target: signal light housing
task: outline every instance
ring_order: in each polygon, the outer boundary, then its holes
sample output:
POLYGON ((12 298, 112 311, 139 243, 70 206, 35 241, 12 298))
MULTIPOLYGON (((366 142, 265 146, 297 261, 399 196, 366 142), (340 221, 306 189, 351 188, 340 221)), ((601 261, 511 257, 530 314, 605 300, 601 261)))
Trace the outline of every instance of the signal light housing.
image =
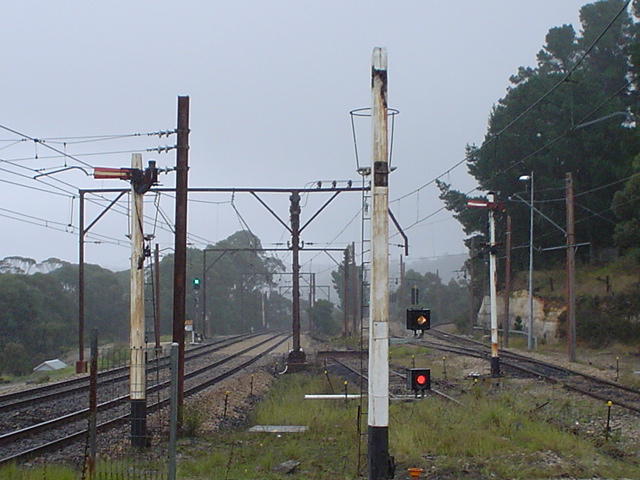
POLYGON ((407 388, 413 391, 417 394, 419 392, 423 392, 431 389, 431 378, 430 369, 426 368, 412 368, 407 370, 407 388))
POLYGON ((192 282, 193 283, 193 287, 195 290, 199 290, 200 288, 200 279, 198 278, 194 278, 192 282))
POLYGON ((407 308, 406 323, 406 328, 415 332, 422 331, 430 329, 430 316, 431 314, 430 309, 418 308, 407 308))

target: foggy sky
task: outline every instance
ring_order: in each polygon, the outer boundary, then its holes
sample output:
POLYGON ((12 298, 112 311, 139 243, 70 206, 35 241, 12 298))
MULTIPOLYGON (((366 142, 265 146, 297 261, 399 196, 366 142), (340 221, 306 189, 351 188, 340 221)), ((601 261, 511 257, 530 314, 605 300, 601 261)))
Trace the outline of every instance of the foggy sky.
MULTIPOLYGON (((370 59, 373 46, 385 46, 389 56, 389 104, 401 112, 396 120, 392 161, 398 168, 390 178, 390 199, 415 189, 463 158, 466 143, 482 142, 491 106, 505 94, 509 77, 522 65, 533 65, 548 29, 568 22, 578 28, 579 0, 428 1, 409 2, 305 1, 235 2, 47 2, 26 1, 2 2, 0 40, 4 46, 0 124, 39 138, 149 132, 175 128, 177 95, 191 96, 190 186, 229 187, 303 187, 319 180, 357 180, 349 110, 370 105, 370 59)), ((52 256, 77 263, 78 200, 0 182, 1 215, 16 215, 9 210, 56 222, 49 225, 69 232, 61 232, 1 217, 0 257, 18 255, 42 260, 52 256)), ((288 240, 283 229, 252 197, 237 194, 233 200, 242 221, 230 204, 230 195, 194 195, 189 206, 189 229, 194 246, 217 241, 242 228, 243 221, 267 244, 288 240)), ((96 181, 76 169, 37 182, 5 171, 33 177, 32 169, 64 166, 66 161, 32 142, 0 142, 0 161, 0 179, 64 193, 60 189, 127 187, 122 181, 96 181)), ((305 232, 304 241, 341 247, 360 238, 359 218, 335 238, 360 209, 360 194, 342 194, 305 232)), ((48 143, 71 154, 103 153, 79 157, 93 166, 129 166, 130 151, 174 144, 176 139, 143 136, 86 143, 48 143)), ((464 252, 459 224, 445 211, 409 230, 413 258, 464 252)), ((122 245, 88 244, 86 261, 114 268, 128 268, 127 217, 113 212, 97 225, 94 232, 118 239, 122 245)), ((435 186, 391 206, 403 226, 442 207, 435 186)), ((161 248, 172 247, 173 237, 154 208, 154 196, 148 194, 145 208, 161 248)), ((356 126, 361 164, 369 164, 368 119, 358 119, 356 126)), ((471 189, 475 184, 463 165, 442 179, 459 189, 471 189)), ((175 151, 163 154, 144 152, 144 162, 154 158, 162 168, 175 165, 175 151)), ((287 195, 264 197, 284 219, 288 218, 287 195)), ((328 197, 315 193, 304 200, 303 221, 328 197)), ((165 196, 157 200, 172 221, 173 200, 165 196)), ((88 204, 88 223, 99 211, 98 205, 88 204)), ((173 186, 174 173, 160 177, 164 186, 173 186)), ((313 265, 331 264, 327 256, 313 258, 313 265)), ((21 138, 3 130, 0 140, 21 138)), ((314 255, 304 254, 303 263, 314 255)))

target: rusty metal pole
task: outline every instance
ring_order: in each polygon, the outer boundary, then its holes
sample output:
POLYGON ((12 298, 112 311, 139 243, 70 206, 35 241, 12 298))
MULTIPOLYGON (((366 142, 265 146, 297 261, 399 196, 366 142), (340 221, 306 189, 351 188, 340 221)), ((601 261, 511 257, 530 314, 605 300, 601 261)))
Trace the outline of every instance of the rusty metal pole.
POLYGON ((349 336, 349 303, 348 299, 349 293, 349 279, 349 252, 346 247, 344 251, 343 276, 343 300, 342 304, 343 312, 343 336, 345 337, 349 336))
POLYGON ((289 352, 288 363, 289 367, 293 369, 305 363, 306 359, 305 355, 301 348, 300 335, 300 290, 299 283, 300 269, 299 260, 300 238, 300 215, 301 211, 300 202, 300 192, 293 190, 290 196, 290 213, 291 235, 292 263, 292 320, 293 342, 293 349, 289 352))
POLYGON ((206 264, 207 246, 203 250, 202 279, 201 277, 202 285, 202 299, 201 314, 202 330, 204 338, 209 338, 209 327, 207 323, 206 312, 206 304, 207 298, 206 293, 207 289, 206 272, 206 264))
POLYGON ((566 233, 566 239, 567 245, 566 249, 567 307, 567 321, 568 357, 570 362, 576 362, 576 328, 575 305, 575 226, 573 188, 573 184, 572 173, 568 172, 566 175, 566 220, 567 224, 566 233))
POLYGON ((511 282, 511 259, 512 237, 512 231, 511 216, 507 214, 506 223, 506 233, 505 252, 506 256, 505 265, 505 276, 504 299, 504 313, 502 325, 503 327, 503 346, 508 349, 509 343, 509 332, 510 328, 509 317, 510 304, 511 282))
POLYGON ((371 248, 372 264, 371 269, 369 346, 368 377, 368 480, 388 479, 390 475, 389 438, 388 433, 389 411, 389 367, 388 362, 389 344, 388 331, 389 303, 389 265, 388 254, 389 250, 388 207, 388 178, 389 174, 388 157, 387 93, 387 56, 386 49, 376 47, 372 53, 372 77, 371 81, 372 95, 373 152, 372 167, 373 176, 372 195, 373 208, 371 224, 371 248))
POLYGON ((84 360, 84 337, 85 315, 85 283, 84 278, 85 256, 84 245, 85 233, 85 219, 84 192, 80 190, 79 195, 79 254, 78 277, 78 360, 76 363, 76 373, 86 373, 86 363, 84 360))
POLYGON ((189 96, 179 96, 178 101, 176 167, 177 174, 176 182, 175 221, 174 268, 173 327, 173 341, 179 345, 178 362, 178 423, 181 424, 182 418, 182 409, 184 398, 184 356, 185 350, 184 337, 186 302, 186 251, 187 217, 188 173, 189 127, 189 96))
MULTIPOLYGON (((147 414, 146 393, 145 327, 144 304, 144 262, 143 201, 144 195, 136 192, 133 180, 132 182, 131 195, 131 245, 130 284, 131 290, 130 297, 130 383, 131 423, 131 444, 136 447, 146 447, 146 418, 147 414)), ((134 153, 131 160, 131 167, 142 171, 142 154, 134 153)))
POLYGON ((488 199, 490 203, 489 210, 490 246, 490 298, 491 310, 490 314, 491 322, 491 357, 490 361, 491 371, 491 375, 495 377, 499 376, 500 372, 498 345, 497 291, 497 271, 496 267, 497 251, 495 228, 495 194, 492 192, 488 192, 488 199))
POLYGON ((355 243, 352 242, 350 249, 350 260, 349 264, 350 268, 350 297, 351 295, 350 310, 352 331, 355 335, 358 331, 358 281, 357 268, 355 262, 356 255, 355 254, 355 243))
POLYGON ((88 464, 89 478, 94 479, 97 450, 97 385, 98 363, 98 336, 97 329, 93 328, 91 335, 91 345, 90 372, 89 405, 89 460, 88 464))
POLYGON ((154 325, 155 343, 155 347, 157 355, 158 356, 161 349, 160 338, 160 272, 159 249, 159 244, 156 243, 154 253, 154 279, 155 285, 154 292, 155 296, 154 300, 155 306, 154 325))

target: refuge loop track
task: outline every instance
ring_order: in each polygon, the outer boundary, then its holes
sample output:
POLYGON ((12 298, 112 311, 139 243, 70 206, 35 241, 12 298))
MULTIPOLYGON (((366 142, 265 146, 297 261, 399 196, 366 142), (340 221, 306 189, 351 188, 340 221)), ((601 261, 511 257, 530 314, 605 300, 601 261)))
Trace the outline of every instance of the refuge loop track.
MULTIPOLYGON (((88 432, 85 421, 89 413, 87 408, 83 408, 57 418, 0 436, 0 443, 7 454, 0 459, 0 464, 20 461, 63 448, 77 441, 85 439, 88 432)), ((185 375, 185 380, 189 380, 189 387, 184 390, 185 397, 195 394, 232 376, 253 364, 277 348, 289 339, 291 335, 282 333, 268 334, 263 333, 244 337, 255 341, 247 347, 229 355, 223 359, 193 370, 185 375), (249 359, 241 361, 222 372, 217 372, 212 376, 205 374, 247 354, 256 350, 249 359), (267 339, 254 338, 267 335, 267 339)), ((97 406, 101 416, 97 428, 98 432, 109 430, 127 421, 130 417, 127 407, 129 398, 128 394, 110 400, 97 406)), ((165 397, 147 405, 148 413, 160 410, 169 404, 170 398, 168 394, 170 382, 166 381, 148 387, 147 394, 159 391, 165 397)))
MULTIPOLYGON (((552 383, 561 385, 565 388, 604 402, 611 401, 616 405, 640 415, 640 390, 615 382, 584 373, 575 370, 504 349, 500 353, 500 362, 503 366, 526 374, 544 379, 552 383)), ((489 358, 491 348, 481 342, 465 337, 432 329, 428 332, 429 336, 449 343, 445 344, 423 339, 410 341, 411 344, 423 345, 438 350, 479 358, 489 358)))

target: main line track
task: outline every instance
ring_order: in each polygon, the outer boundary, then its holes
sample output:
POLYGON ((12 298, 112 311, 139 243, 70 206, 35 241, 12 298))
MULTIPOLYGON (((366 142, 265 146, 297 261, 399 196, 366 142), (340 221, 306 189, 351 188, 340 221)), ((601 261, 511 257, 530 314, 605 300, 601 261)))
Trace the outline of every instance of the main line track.
MULTIPOLYGON (((9 411, 26 406, 31 406, 40 403, 85 391, 89 385, 89 378, 87 374, 82 376, 37 387, 17 391, 0 396, 0 412, 9 411)), ((260 332, 250 335, 238 335, 195 346, 186 350, 185 361, 203 356, 233 344, 264 333, 260 332)), ((129 365, 127 365, 98 372, 98 379, 99 385, 127 380, 128 376, 129 365)), ((169 356, 165 355, 147 363, 147 374, 153 373, 158 368, 163 369, 169 366, 169 356)))
MULTIPOLYGON (((6 450, 14 450, 0 459, 0 464, 23 460, 62 448, 85 438, 88 433, 85 422, 90 412, 85 408, 66 415, 0 436, 0 445, 10 445, 6 450)), ((195 394, 241 371, 256 362, 288 340, 291 336, 277 333, 228 356, 223 359, 197 369, 185 375, 185 380, 192 380, 184 392, 185 397, 195 394), (212 377, 198 379, 198 377, 248 353, 259 349, 259 351, 246 360, 212 377)), ((129 395, 124 395, 98 405, 98 410, 101 415, 97 429, 103 431, 116 427, 129 419, 131 414, 127 410, 129 395)), ((156 411, 167 405, 170 400, 168 393, 170 383, 168 380, 151 386, 147 389, 148 400, 151 392, 162 391, 165 397, 149 404, 147 408, 149 413, 156 411)))

